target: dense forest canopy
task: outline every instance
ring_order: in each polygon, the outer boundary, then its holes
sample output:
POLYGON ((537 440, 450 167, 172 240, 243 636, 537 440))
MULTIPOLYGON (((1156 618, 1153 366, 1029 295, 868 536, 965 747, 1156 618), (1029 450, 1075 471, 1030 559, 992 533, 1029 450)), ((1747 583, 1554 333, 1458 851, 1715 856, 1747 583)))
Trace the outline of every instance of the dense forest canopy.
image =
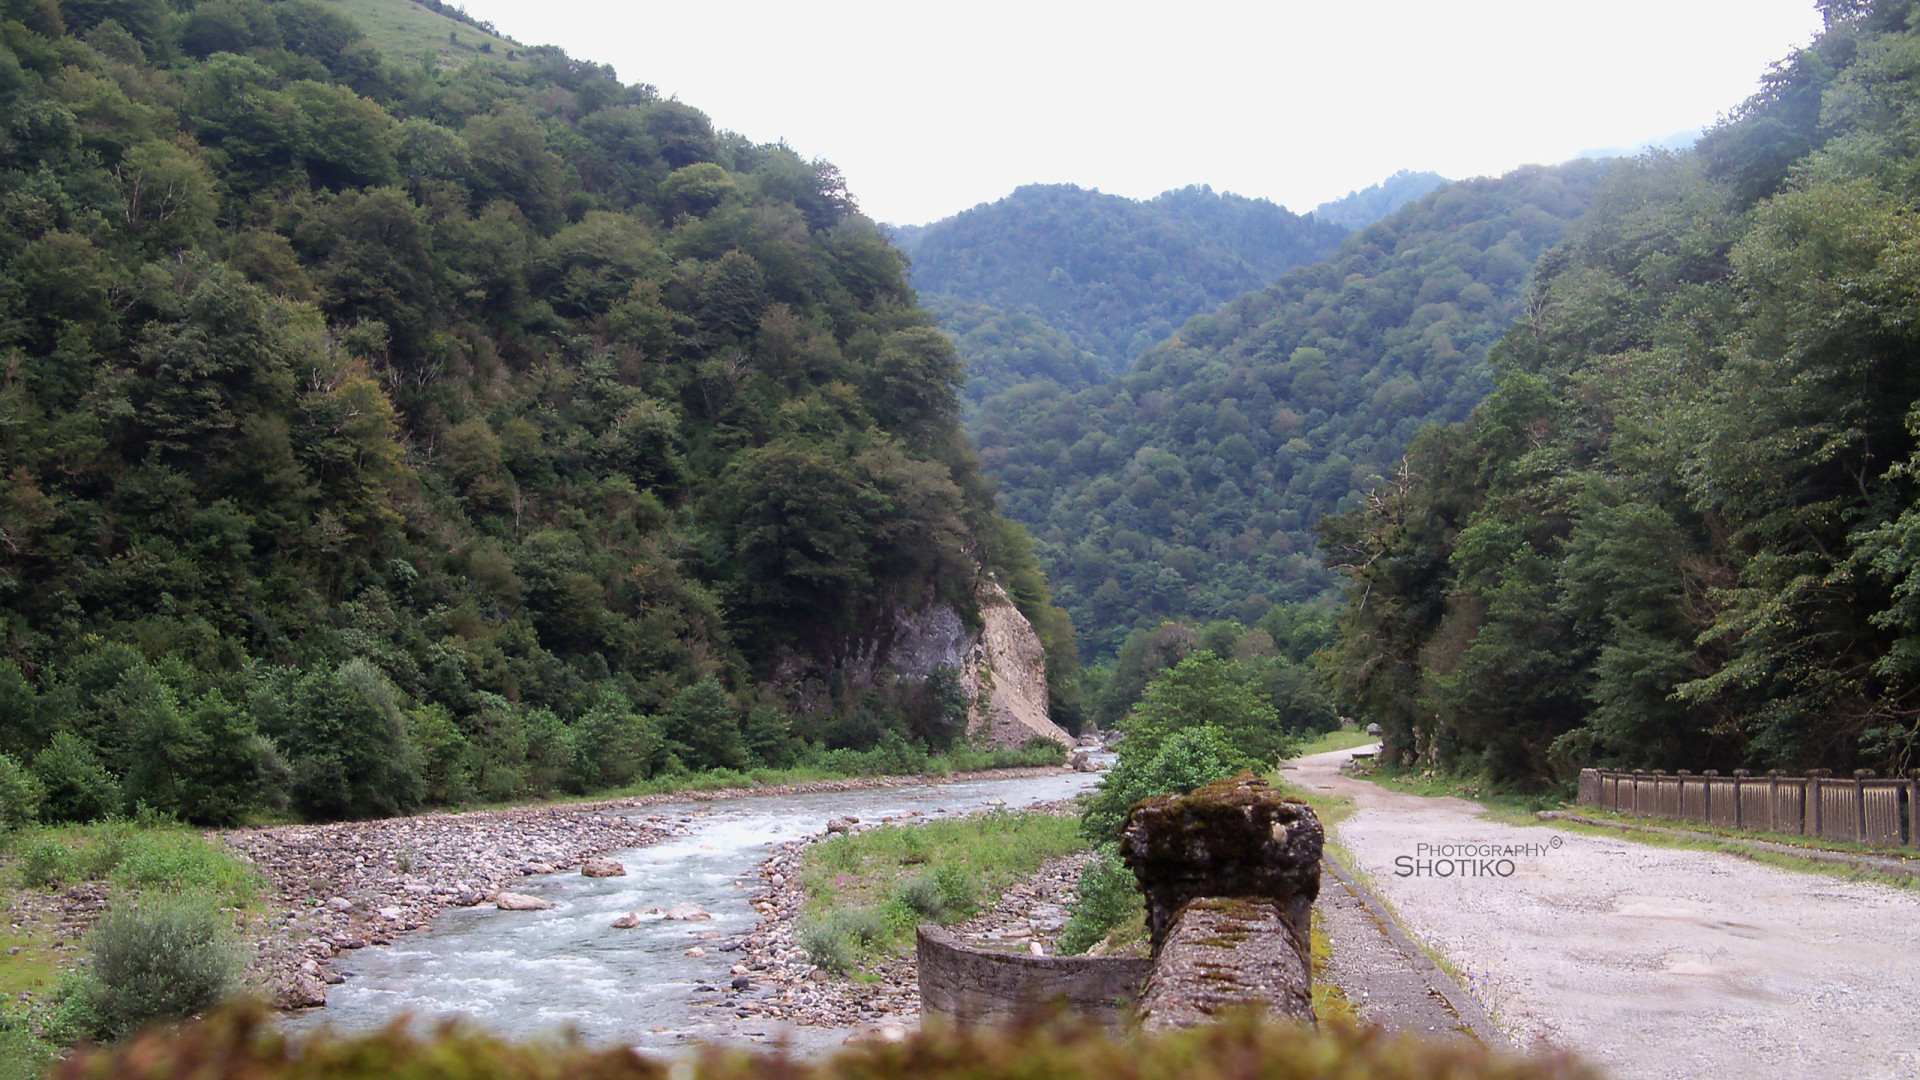
POLYGON ((1466 422, 1427 430, 1363 505, 1322 524, 1324 546, 1353 582, 1340 640, 1326 664, 1344 697, 1386 727, 1394 752, 1534 782, 1593 764, 1656 768, 1912 767, 1920 737, 1920 336, 1914 316, 1920 269, 1920 5, 1911 0, 1826 0, 1824 33, 1766 73, 1761 90, 1685 154, 1651 154, 1616 168, 1580 231, 1541 260, 1521 319, 1494 353, 1497 390, 1466 422))
POLYGON ((1178 334, 1140 359, 1125 377, 1075 390, 1070 362, 1055 364, 1069 376, 1014 385, 975 406, 968 424, 1009 515, 1026 524, 1089 657, 1109 657, 1130 632, 1169 619, 1258 621, 1271 603, 1313 599, 1335 583, 1316 556, 1312 527, 1320 514, 1353 504, 1385 474, 1423 423, 1463 419, 1490 388, 1484 354, 1520 311, 1521 287, 1534 261, 1585 211, 1606 166, 1581 161, 1556 168, 1533 168, 1441 188, 1346 240, 1329 260, 1289 271, 1267 287, 1188 321, 1178 334))
POLYGON ((906 263, 826 163, 716 130, 700 111, 549 47, 459 64, 391 61, 338 6, 316 0, 4 0, 0 10, 0 658, 0 750, 38 775, 56 817, 147 807, 216 822, 282 797, 312 817, 392 812, 420 804, 617 784, 662 768, 780 763, 804 747, 936 744, 954 737, 951 685, 852 687, 834 679, 842 659, 891 612, 945 599, 966 610, 980 574, 992 570, 1062 652, 1054 666, 1071 680, 1071 628, 1052 612, 1023 534, 1001 518, 958 425, 960 363, 906 282, 906 263), (834 703, 819 715, 791 716, 766 672, 798 656, 834 703))
POLYGON ((912 284, 931 301, 982 305, 1034 315, 1096 358, 1105 372, 1116 375, 1147 348, 1171 335, 1188 317, 1213 309, 1248 290, 1260 288, 1291 267, 1318 260, 1333 251, 1349 230, 1293 214, 1267 200, 1250 199, 1202 186, 1182 188, 1143 202, 1068 185, 1029 185, 1004 198, 926 226, 895 230, 896 242, 912 257, 912 284))

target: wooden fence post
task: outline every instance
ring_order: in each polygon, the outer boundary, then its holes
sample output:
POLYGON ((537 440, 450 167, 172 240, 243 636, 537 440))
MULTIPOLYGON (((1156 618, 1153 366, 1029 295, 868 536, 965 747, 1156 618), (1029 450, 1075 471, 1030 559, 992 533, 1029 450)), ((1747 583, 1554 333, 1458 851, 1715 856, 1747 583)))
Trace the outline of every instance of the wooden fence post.
POLYGON ((1734 778, 1734 799, 1735 803, 1734 824, 1735 828, 1743 828, 1744 802, 1743 784, 1751 774, 1747 769, 1736 769, 1733 774, 1734 778))

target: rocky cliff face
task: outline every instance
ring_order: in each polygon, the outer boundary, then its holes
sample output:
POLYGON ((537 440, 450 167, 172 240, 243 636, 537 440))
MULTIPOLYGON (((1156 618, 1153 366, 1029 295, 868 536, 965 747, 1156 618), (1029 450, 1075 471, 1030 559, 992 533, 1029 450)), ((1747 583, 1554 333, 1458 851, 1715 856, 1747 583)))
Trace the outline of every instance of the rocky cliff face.
POLYGON ((1017 746, 1036 736, 1072 746, 1073 739, 1050 719, 1044 650, 1031 625, 997 584, 989 581, 976 596, 983 623, 959 667, 962 682, 972 694, 973 705, 969 721, 969 735, 995 746, 1017 746))
MULTIPOLYGON (((998 584, 988 578, 974 594, 982 624, 977 631, 969 628, 953 605, 941 601, 882 621, 870 636, 856 643, 841 666, 841 677, 856 686, 871 686, 887 671, 908 679, 924 679, 939 666, 954 669, 973 703, 969 718, 969 736, 993 746, 1018 746, 1037 735, 1071 747, 1074 739, 1049 718, 1044 648, 1029 623, 998 584)), ((796 655, 776 668, 774 681, 796 695, 802 708, 825 707, 824 694, 807 688, 825 685, 809 663, 796 655)))

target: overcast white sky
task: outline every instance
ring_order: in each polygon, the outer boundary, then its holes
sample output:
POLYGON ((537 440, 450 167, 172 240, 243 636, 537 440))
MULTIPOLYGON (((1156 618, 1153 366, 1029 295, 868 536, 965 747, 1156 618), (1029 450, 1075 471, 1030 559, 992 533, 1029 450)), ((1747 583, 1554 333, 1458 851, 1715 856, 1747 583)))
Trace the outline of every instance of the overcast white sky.
POLYGON ((466 0, 468 11, 527 44, 552 43, 707 111, 717 125, 835 162, 866 213, 884 222, 923 223, 1002 196, 1025 182, 1069 182, 1138 198, 1193 183, 1272 199, 1300 213, 1403 168, 1430 169, 1454 178, 1502 172, 1522 163, 1561 161, 1586 148, 1622 145, 1709 123, 1753 91, 1767 64, 1810 40, 1820 22, 1810 0, 1265 0, 1199 0, 1151 5, 1005 0, 934 4, 871 0, 753 0, 616 3, 609 0, 466 0))

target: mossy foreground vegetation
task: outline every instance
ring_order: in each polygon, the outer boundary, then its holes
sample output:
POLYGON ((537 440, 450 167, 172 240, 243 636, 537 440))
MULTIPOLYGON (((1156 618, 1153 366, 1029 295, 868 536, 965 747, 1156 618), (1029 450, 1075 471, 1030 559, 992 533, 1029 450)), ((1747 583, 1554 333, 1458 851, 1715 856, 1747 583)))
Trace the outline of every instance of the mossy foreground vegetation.
POLYGON ((79 1053, 54 1072, 55 1080, 368 1080, 375 1077, 420 1080, 860 1080, 1296 1080, 1575 1080, 1600 1076, 1568 1057, 1513 1058, 1460 1042, 1428 1042, 1339 1023, 1319 1031, 1234 1019, 1202 1029, 1151 1036, 1112 1037, 1091 1028, 1038 1023, 1003 1031, 915 1033, 902 1043, 861 1046, 818 1061, 798 1061, 775 1054, 709 1050, 690 1063, 669 1066, 626 1049, 594 1050, 570 1043, 514 1043, 468 1029, 446 1029, 423 1039, 396 1029, 354 1039, 320 1037, 295 1044, 262 1023, 258 1013, 231 1011, 175 1032, 156 1031, 114 1049, 79 1053))

